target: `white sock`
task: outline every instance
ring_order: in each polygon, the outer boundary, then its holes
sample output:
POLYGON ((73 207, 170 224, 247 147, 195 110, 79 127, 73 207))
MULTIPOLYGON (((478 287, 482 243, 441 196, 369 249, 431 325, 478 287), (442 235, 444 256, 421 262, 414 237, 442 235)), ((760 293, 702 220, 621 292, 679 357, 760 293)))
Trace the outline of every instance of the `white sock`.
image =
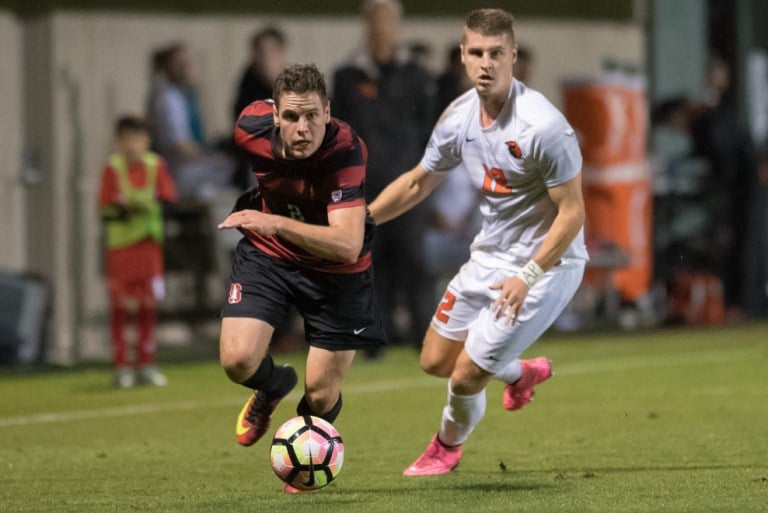
POLYGON ((449 379, 447 405, 443 408, 441 428, 439 434, 439 438, 445 445, 454 446, 462 444, 469 436, 484 415, 486 407, 486 393, 484 389, 478 394, 466 396, 456 395, 452 391, 449 379))
POLYGON ((519 380, 522 374, 522 369, 521 364, 519 359, 515 359, 515 360, 495 374, 494 378, 507 384, 511 384, 519 380))

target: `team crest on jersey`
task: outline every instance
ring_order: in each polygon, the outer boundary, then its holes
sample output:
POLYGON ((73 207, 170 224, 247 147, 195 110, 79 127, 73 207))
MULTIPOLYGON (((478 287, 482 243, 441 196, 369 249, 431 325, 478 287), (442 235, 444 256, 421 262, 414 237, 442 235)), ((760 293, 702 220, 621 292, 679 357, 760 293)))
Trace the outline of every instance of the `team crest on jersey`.
POLYGON ((238 283, 232 283, 229 290, 228 299, 228 304, 235 304, 239 303, 242 299, 242 285, 238 283))
POLYGON ((516 158, 519 159, 523 158, 523 154, 521 149, 516 141, 507 141, 506 144, 511 155, 516 158))
POLYGON ((342 190, 335 190, 331 192, 331 198, 333 202, 334 203, 338 203, 342 198, 343 194, 342 190))

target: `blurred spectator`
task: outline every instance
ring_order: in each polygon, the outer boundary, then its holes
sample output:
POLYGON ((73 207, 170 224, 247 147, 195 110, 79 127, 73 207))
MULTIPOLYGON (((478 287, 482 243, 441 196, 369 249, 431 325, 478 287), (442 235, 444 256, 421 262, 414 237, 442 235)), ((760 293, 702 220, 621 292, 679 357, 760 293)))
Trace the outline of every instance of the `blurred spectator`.
POLYGON ((422 41, 415 41, 409 44, 410 58, 413 63, 426 70, 430 70, 430 66, 433 54, 433 50, 429 43, 422 41))
MULTIPOLYGON (((369 202, 392 180, 418 163, 434 122, 435 85, 428 72, 409 58, 408 49, 399 43, 402 5, 396 0, 369 0, 363 6, 367 44, 357 52, 350 61, 335 72, 332 105, 334 115, 350 124, 364 140, 369 150, 366 190, 366 196, 369 202)), ((433 284, 428 281, 420 251, 414 249, 422 247, 425 215, 423 208, 414 210, 377 230, 374 252, 376 287, 390 342, 405 341, 415 344, 422 339, 433 312, 433 284), (404 305, 411 319, 402 332, 395 320, 398 305, 404 305)))
POLYGON ((433 302, 439 299, 448 282, 456 273, 461 265, 470 258, 469 246, 481 227, 481 219, 478 207, 479 196, 472 184, 468 172, 448 173, 442 184, 433 194, 432 210, 423 243, 423 250, 426 270, 437 285, 434 290, 433 302))
MULTIPOLYGON (((273 85, 276 78, 286 65, 286 39, 283 32, 275 27, 270 26, 260 30, 253 34, 250 40, 250 61, 242 74, 233 106, 233 119, 237 119, 244 108, 254 101, 272 98, 273 85)), ((240 190, 248 190, 256 183, 251 170, 250 159, 247 153, 240 148, 232 141, 231 150, 237 161, 232 183, 240 190)))
POLYGON ((439 76, 437 80, 437 112, 440 113, 458 96, 472 87, 472 85, 467 76, 461 58, 461 49, 459 44, 451 47, 448 51, 446 66, 444 70, 439 76))
POLYGON ((754 150, 749 136, 739 121, 736 107, 731 96, 730 68, 727 62, 719 56, 712 56, 708 61, 704 102, 697 111, 693 126, 694 148, 695 154, 707 159, 710 164, 710 173, 707 186, 707 200, 711 202, 714 214, 711 227, 709 251, 715 271, 723 283, 725 304, 731 319, 740 317, 744 308, 745 280, 744 271, 748 234, 750 206, 754 200, 753 192, 757 189, 757 175, 754 150))
POLYGON ((234 119, 238 118, 243 109, 253 101, 272 98, 273 85, 276 78, 286 65, 286 40, 282 31, 275 27, 270 26, 253 34, 250 41, 250 62, 242 74, 233 108, 234 119))
POLYGON ((164 298, 163 267, 163 218, 161 201, 171 202, 176 200, 174 184, 161 157, 149 151, 150 142, 148 127, 143 119, 133 116, 124 116, 117 121, 116 130, 117 152, 112 155, 102 174, 100 193, 100 206, 105 229, 106 253, 106 275, 111 308, 111 335, 115 370, 114 385, 120 388, 132 387, 138 378, 140 383, 158 386, 166 385, 166 379, 155 366, 154 359, 156 347, 155 333, 156 313, 156 302, 164 298), (125 329, 129 310, 132 306, 136 307, 138 338, 136 346, 135 370, 130 366, 127 354, 125 329))
POLYGON ((526 46, 518 45, 517 60, 514 66, 514 71, 515 79, 529 85, 529 82, 532 78, 532 73, 534 65, 534 57, 530 49, 526 46))
POLYGON ((157 52, 153 58, 156 71, 150 88, 147 117, 157 152, 165 158, 178 189, 179 195, 183 197, 210 197, 216 188, 230 185, 234 164, 225 154, 210 152, 205 145, 204 130, 199 104, 194 65, 191 54, 186 44, 177 43, 157 52))

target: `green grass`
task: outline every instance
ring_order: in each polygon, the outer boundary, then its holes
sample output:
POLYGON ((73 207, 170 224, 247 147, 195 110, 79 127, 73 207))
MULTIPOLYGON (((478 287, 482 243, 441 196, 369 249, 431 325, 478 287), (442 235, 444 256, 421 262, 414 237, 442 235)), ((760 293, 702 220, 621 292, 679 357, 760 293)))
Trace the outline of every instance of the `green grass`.
MULTIPOLYGON (((234 420, 247 393, 229 382, 214 362, 166 365, 171 385, 163 389, 111 390, 106 368, 0 377, 0 512, 168 512, 538 512, 764 512, 768 507, 768 324, 725 329, 664 331, 643 334, 582 335, 544 339, 534 346, 529 355, 547 354, 553 360, 557 376, 539 387, 535 402, 520 412, 508 413, 500 407, 501 384, 490 386, 488 414, 466 445, 460 469, 447 476, 405 479, 399 472, 419 454, 437 428, 445 393, 445 382, 421 374, 413 350, 393 348, 381 363, 356 362, 345 385, 345 407, 336 424, 346 443, 345 466, 338 480, 320 493, 286 497, 269 467, 266 440, 246 450, 234 442, 234 420)), ((296 393, 275 413, 275 424, 293 415, 296 393)), ((277 357, 303 368, 301 354, 277 357)))

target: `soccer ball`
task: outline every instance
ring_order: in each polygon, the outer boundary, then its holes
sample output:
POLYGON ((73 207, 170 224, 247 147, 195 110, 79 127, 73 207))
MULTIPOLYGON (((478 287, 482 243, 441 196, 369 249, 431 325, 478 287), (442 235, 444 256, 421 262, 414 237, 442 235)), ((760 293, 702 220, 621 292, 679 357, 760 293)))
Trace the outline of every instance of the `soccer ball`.
POLYGON ((325 486, 337 477, 343 465, 344 447, 341 437, 332 424, 316 416, 298 416, 287 421, 278 428, 273 439, 270 452, 271 466, 276 475, 286 483, 300 490, 315 490, 325 486))

